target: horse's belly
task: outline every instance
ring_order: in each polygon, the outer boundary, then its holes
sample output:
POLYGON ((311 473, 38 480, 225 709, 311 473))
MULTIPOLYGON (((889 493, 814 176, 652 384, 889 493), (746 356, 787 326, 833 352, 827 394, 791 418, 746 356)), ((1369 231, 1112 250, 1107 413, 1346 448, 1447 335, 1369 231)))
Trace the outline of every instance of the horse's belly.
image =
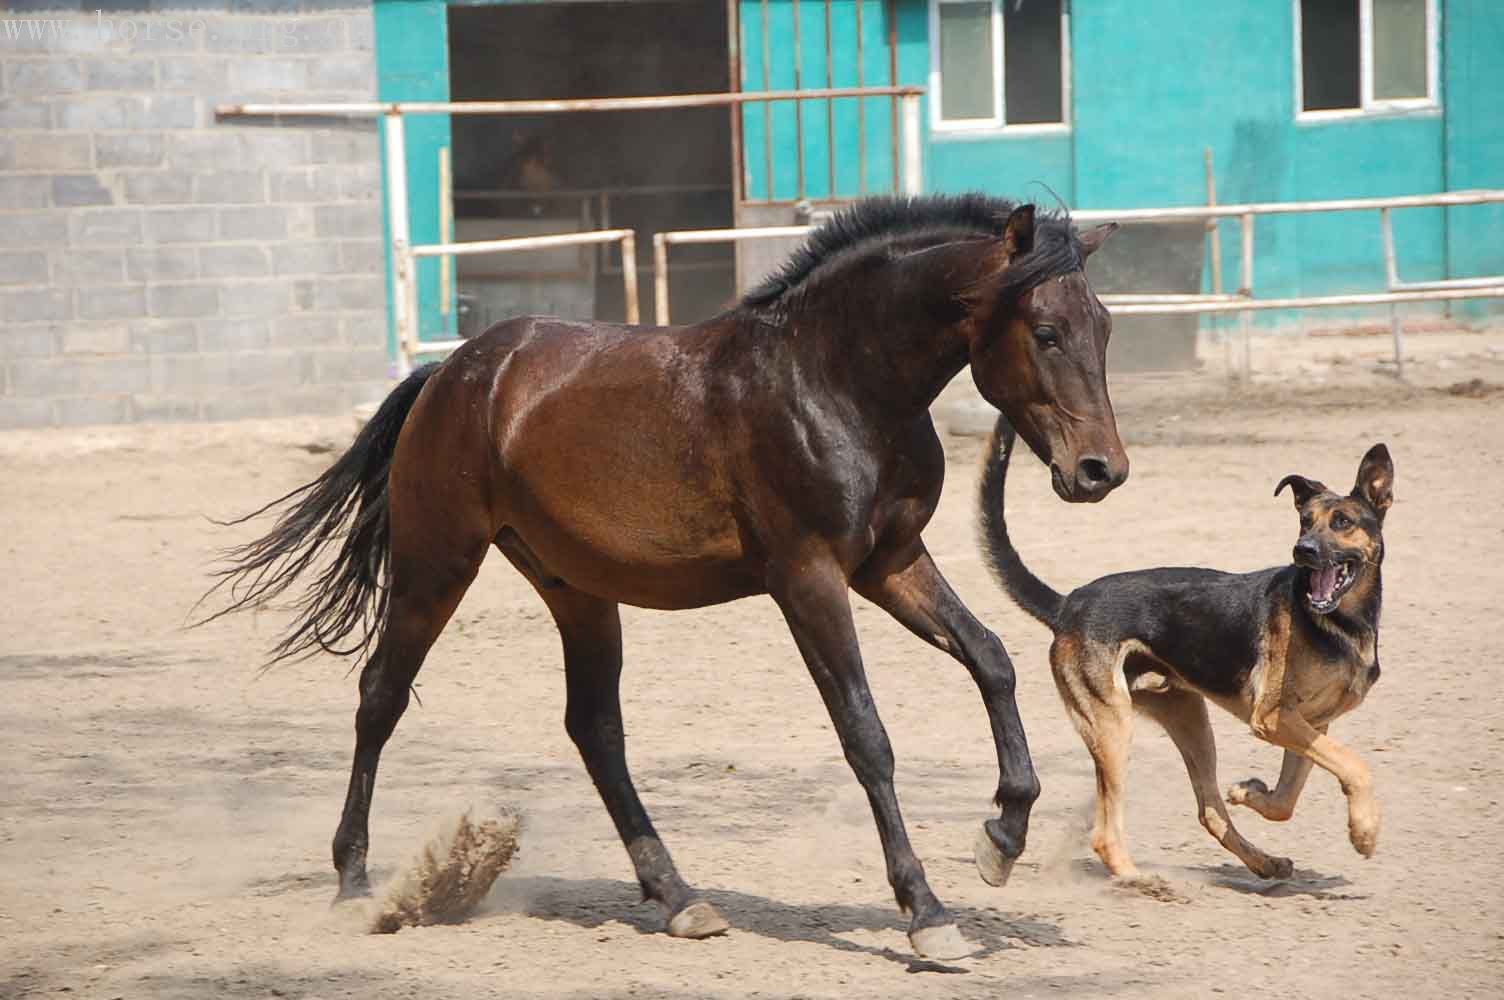
POLYGON ((538 497, 508 520, 508 525, 532 552, 544 570, 576 589, 622 603, 652 608, 671 609, 701 607, 761 592, 763 576, 747 552, 731 516, 718 517, 700 505, 677 505, 664 499, 655 510, 618 493, 553 499, 538 497))

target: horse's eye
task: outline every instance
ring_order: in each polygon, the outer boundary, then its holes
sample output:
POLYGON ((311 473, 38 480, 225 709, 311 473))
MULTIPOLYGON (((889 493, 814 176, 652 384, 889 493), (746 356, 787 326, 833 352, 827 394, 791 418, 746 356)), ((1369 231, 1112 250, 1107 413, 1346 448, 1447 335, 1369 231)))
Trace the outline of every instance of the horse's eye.
POLYGON ((1058 348, 1060 344, 1060 338, 1057 330, 1050 326, 1039 326, 1034 329, 1033 334, 1040 348, 1058 348))
POLYGON ((1331 525, 1334 530, 1340 531, 1345 530, 1350 527, 1352 523, 1350 518, 1345 513, 1337 512, 1331 519, 1331 525))

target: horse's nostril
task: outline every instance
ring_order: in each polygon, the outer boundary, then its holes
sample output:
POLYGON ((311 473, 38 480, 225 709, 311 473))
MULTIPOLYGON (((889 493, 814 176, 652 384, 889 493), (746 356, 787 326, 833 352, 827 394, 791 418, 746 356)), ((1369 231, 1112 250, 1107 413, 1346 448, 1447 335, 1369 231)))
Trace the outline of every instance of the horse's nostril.
POLYGON ((1081 460, 1078 465, 1077 476, 1078 481, 1084 486, 1095 487, 1107 483, 1111 478, 1109 469, 1105 460, 1097 457, 1088 457, 1081 460))

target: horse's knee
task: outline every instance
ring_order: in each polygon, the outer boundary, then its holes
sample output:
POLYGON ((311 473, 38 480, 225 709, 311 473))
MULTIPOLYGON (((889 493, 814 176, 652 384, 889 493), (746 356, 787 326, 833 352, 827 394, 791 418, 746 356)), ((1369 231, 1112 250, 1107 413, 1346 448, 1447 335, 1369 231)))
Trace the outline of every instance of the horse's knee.
POLYGON ((966 652, 968 663, 980 687, 988 698, 1013 699, 1016 689, 1016 676, 1012 662, 1000 639, 989 630, 984 630, 982 636, 968 645, 966 652))

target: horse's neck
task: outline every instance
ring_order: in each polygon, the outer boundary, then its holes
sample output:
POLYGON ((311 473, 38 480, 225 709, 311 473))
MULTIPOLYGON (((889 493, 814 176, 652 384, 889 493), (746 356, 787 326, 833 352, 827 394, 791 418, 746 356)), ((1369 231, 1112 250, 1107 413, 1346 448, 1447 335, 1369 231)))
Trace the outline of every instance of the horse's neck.
POLYGON ((874 296, 872 315, 863 316, 848 305, 837 316, 816 311, 791 319, 793 345, 824 372, 830 383, 876 419, 905 421, 927 409, 945 386, 968 364, 968 344, 956 327, 946 327, 915 310, 890 310, 882 296, 874 296))

